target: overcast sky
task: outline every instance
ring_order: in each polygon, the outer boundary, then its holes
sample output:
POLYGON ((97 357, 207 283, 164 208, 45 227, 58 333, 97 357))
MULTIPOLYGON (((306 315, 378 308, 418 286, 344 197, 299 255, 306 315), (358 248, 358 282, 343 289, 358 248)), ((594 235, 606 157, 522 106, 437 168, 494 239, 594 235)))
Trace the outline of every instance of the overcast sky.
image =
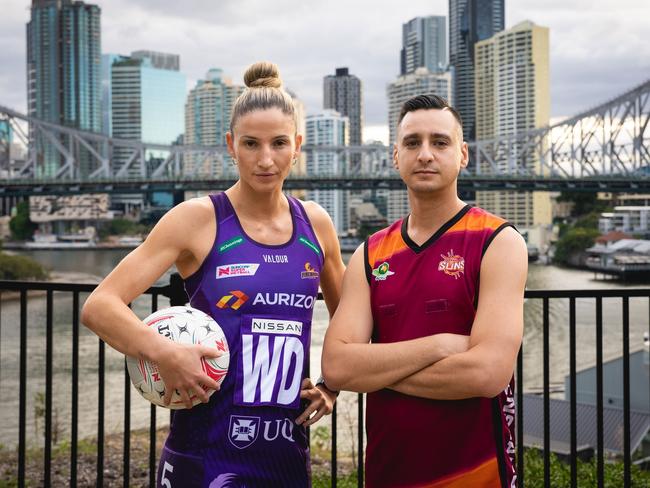
MULTIPOLYGON (((402 24, 415 16, 448 15, 448 2, 444 0, 409 0, 405 2, 377 0, 331 0, 322 2, 290 0, 96 0, 102 11, 102 51, 123 54, 142 49, 175 53, 181 55, 181 68, 192 86, 210 67, 219 67, 236 82, 240 83, 245 67, 258 60, 268 59, 278 64, 286 86, 294 91, 306 103, 308 114, 322 108, 322 77, 345 65, 363 81, 366 138, 387 138, 387 118, 386 85, 398 75, 402 24)), ((646 0, 506 0, 506 29, 525 19, 550 28, 552 117, 556 119, 574 114, 606 101, 650 78, 650 37, 648 33, 650 2, 646 0)), ((24 112, 26 105, 25 72, 25 25, 30 16, 28 0, 0 0, 0 103, 24 112)))

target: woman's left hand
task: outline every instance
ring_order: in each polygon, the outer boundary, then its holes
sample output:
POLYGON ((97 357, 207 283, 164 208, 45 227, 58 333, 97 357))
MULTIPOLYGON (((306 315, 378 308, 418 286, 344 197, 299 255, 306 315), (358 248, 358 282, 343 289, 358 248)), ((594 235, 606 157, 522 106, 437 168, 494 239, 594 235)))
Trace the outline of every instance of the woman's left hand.
POLYGON ((296 424, 307 427, 315 423, 323 416, 331 413, 337 396, 335 392, 328 390, 324 385, 314 386, 310 378, 305 378, 302 382, 300 395, 302 399, 309 402, 302 414, 296 420, 296 424))

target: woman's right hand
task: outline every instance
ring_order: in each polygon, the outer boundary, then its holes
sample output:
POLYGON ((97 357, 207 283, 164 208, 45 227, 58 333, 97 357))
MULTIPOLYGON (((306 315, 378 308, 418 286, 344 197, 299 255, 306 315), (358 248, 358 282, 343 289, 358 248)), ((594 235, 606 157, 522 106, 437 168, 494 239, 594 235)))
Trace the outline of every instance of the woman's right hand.
POLYGON ((209 397, 206 390, 219 390, 219 384, 204 372, 201 362, 201 358, 217 358, 223 354, 216 348, 200 344, 189 345, 180 344, 164 339, 165 345, 161 343, 154 360, 157 364, 160 373, 165 385, 164 404, 169 405, 173 393, 176 389, 187 409, 193 407, 191 398, 194 394, 204 403, 208 403, 209 397))

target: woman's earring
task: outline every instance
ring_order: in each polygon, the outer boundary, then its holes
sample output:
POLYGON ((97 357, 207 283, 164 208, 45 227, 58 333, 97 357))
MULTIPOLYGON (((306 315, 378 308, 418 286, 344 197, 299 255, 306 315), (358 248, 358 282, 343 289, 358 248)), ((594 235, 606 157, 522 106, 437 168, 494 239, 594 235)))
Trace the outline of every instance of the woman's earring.
POLYGON ((232 164, 233 166, 237 166, 237 164, 238 164, 236 159, 234 158, 232 158, 232 164))
POLYGON ((297 164, 298 158, 294 158, 293 161, 293 166, 295 166, 297 164))

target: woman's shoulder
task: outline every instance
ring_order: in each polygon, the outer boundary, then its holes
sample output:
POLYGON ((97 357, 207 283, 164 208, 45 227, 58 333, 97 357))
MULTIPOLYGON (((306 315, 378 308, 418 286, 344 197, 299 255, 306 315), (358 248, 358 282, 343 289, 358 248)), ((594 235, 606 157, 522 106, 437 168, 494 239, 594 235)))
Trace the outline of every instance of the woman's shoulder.
POLYGON ((205 196, 203 197, 191 198, 180 203, 168 211, 169 216, 173 214, 179 217, 195 219, 202 219, 211 218, 214 214, 214 208, 210 196, 205 196))
POLYGON ((168 230, 178 234, 179 231, 186 234, 208 226, 215 221, 214 217, 215 213, 210 197, 202 197, 189 199, 175 206, 167 212, 156 226, 161 230, 168 230))
POLYGON ((332 225, 332 219, 324 208, 316 202, 311 200, 305 201, 299 200, 303 206, 308 217, 312 223, 312 225, 316 227, 332 225))

